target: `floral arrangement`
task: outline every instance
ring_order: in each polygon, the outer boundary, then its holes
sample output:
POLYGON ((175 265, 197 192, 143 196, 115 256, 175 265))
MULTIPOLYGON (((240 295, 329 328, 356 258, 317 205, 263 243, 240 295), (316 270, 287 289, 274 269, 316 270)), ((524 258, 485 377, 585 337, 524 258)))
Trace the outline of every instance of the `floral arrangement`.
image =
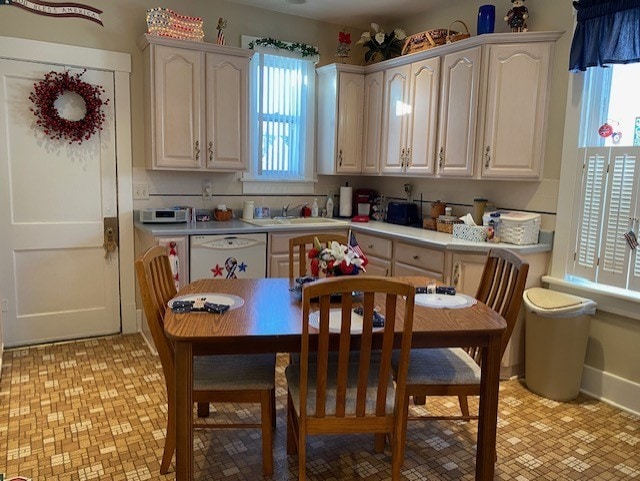
POLYGON ((44 133, 54 140, 68 139, 70 144, 74 142, 80 144, 102 129, 105 119, 105 115, 102 111, 102 106, 108 104, 109 100, 102 101, 101 94, 106 91, 100 86, 90 84, 79 79, 86 70, 81 73, 71 75, 68 71, 62 72, 52 71, 46 74, 43 80, 34 85, 34 91, 29 95, 29 99, 34 103, 34 107, 30 109, 37 118, 36 124, 44 129, 44 133), (61 118, 55 104, 56 99, 66 91, 74 92, 82 97, 85 103, 86 112, 84 117, 78 121, 61 118))
POLYGON ((311 274, 317 278, 321 271, 328 276, 353 275, 365 270, 368 261, 366 257, 358 247, 355 248, 351 246, 332 241, 324 248, 316 237, 314 240, 314 247, 309 251, 308 256, 311 260, 311 274))
POLYGON ((365 62, 376 61, 376 57, 380 57, 379 61, 401 56, 406 36, 404 29, 398 28, 394 29, 391 33, 385 33, 377 23, 371 23, 371 30, 363 33, 357 44, 361 44, 369 49, 365 54, 365 62))
POLYGON ((351 40, 351 34, 345 31, 340 31, 338 35, 338 40, 339 44, 336 51, 336 56, 340 58, 348 58, 349 56, 351 40))

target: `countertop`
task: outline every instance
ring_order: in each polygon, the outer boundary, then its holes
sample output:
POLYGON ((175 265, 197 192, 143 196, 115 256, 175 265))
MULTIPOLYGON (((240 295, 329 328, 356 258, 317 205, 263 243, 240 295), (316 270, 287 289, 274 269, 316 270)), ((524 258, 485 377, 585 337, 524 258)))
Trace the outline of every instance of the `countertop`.
POLYGON ((297 231, 304 232, 326 230, 332 230, 350 227, 355 232, 359 232, 391 238, 416 244, 444 250, 474 252, 485 252, 494 247, 504 247, 525 254, 551 251, 552 247, 553 232, 540 231, 540 243, 531 245, 517 245, 505 243, 471 242, 454 238, 449 234, 419 228, 396 225, 383 222, 373 221, 366 223, 357 223, 346 220, 342 223, 335 223, 319 226, 280 225, 270 226, 258 226, 236 219, 220 222, 216 221, 174 224, 145 224, 135 221, 135 227, 148 232, 155 236, 177 236, 198 235, 243 234, 285 231, 297 231))

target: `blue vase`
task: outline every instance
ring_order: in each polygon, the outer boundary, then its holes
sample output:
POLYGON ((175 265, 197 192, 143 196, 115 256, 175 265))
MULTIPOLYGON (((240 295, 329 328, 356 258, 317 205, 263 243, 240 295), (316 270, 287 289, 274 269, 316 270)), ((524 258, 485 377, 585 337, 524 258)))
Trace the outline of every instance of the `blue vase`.
POLYGON ((479 7, 478 17, 477 24, 477 33, 478 35, 490 33, 494 33, 495 23, 495 5, 484 5, 479 7))

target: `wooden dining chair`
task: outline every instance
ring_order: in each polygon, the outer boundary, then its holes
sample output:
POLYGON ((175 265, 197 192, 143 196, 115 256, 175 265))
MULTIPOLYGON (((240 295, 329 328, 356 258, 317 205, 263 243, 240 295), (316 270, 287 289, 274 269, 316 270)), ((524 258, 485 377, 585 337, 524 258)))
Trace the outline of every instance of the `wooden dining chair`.
POLYGON ((306 476, 306 438, 310 435, 360 433, 375 433, 374 451, 381 453, 384 448, 386 436, 390 436, 392 452, 392 480, 398 480, 401 466, 400 449, 405 440, 405 433, 402 428, 403 410, 407 408, 404 391, 412 334, 415 288, 411 285, 380 277, 347 276, 320 280, 303 287, 302 345, 299 363, 289 365, 285 372, 288 385, 287 422, 287 454, 298 453, 299 467, 299 480, 304 481, 306 476), (363 291, 363 308, 362 335, 351 335, 351 314, 354 307, 353 291, 363 291), (393 350, 394 332, 398 324, 402 325, 401 347, 395 386, 391 370, 391 358, 393 350), (377 302, 384 307, 384 328, 374 328, 372 319, 377 302), (340 308, 331 309, 331 294, 342 294, 340 308), (313 317, 316 321, 317 333, 310 333, 309 321, 313 317), (337 351, 337 356, 331 360, 330 350, 337 351), (372 357, 372 349, 381 350, 372 357), (313 298, 319 298, 318 303, 310 303, 313 298))
MULTIPOLYGON (((275 426, 275 354, 263 355, 232 355, 198 356, 194 357, 193 372, 193 401, 198 404, 198 417, 209 416, 209 402, 225 402, 261 404, 261 424, 242 423, 238 424, 210 424, 194 423, 194 428, 215 428, 244 427, 262 428, 263 473, 266 477, 273 473, 273 430, 275 426)), ((134 262, 146 319, 159 355, 166 383, 168 404, 167 434, 160 469, 161 474, 167 473, 176 446, 175 405, 175 352, 174 345, 164 332, 164 318, 168 301, 177 295, 171 271, 167 250, 163 245, 150 248, 134 262)))
POLYGON ((313 247, 315 237, 322 245, 326 245, 332 241, 340 242, 339 243, 347 246, 348 240, 346 235, 338 234, 325 233, 323 234, 311 234, 294 237, 289 240, 289 279, 293 280, 295 276, 295 270, 294 265, 296 250, 299 263, 298 273, 298 277, 302 277, 306 276, 308 271, 307 262, 308 247, 313 247))
MULTIPOLYGON (((477 419, 477 415, 470 416, 467 396, 480 394, 481 360, 481 348, 445 348, 415 349, 411 350, 405 397, 405 403, 409 403, 409 397, 413 397, 415 404, 424 404, 427 396, 458 396, 462 416, 421 416, 420 419, 477 419)), ((505 319, 508 328, 502 333, 501 351, 503 355, 518 317, 528 272, 528 263, 511 251, 504 249, 491 249, 487 257, 476 296, 477 300, 484 303, 499 314, 505 319)), ((395 353, 393 362, 394 368, 399 367, 400 355, 395 353)))

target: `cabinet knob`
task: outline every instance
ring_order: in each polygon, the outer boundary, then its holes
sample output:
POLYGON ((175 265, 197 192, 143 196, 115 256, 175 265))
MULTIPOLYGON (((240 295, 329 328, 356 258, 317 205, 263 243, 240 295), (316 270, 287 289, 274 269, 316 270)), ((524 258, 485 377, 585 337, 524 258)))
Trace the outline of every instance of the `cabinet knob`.
POLYGON ((414 260, 418 260, 419 258, 419 256, 418 255, 414 255, 413 258, 414 260))
POLYGON ((373 244, 369 244, 367 247, 370 249, 371 249, 375 246, 373 244))
POLYGON ((211 141, 209 141, 208 147, 209 157, 209 161, 213 161, 213 142, 211 141))
POLYGON ((444 163, 444 149, 442 146, 439 151, 439 167, 442 168, 444 163))
POLYGON ((490 153, 490 146, 487 146, 485 149, 485 168, 489 168, 490 160, 491 160, 490 153))
POLYGON ((198 160, 199 160, 200 152, 199 144, 199 140, 196 140, 195 143, 195 150, 194 148, 195 155, 195 159, 198 160))
POLYGON ((339 151, 338 159, 339 157, 339 166, 342 166, 343 162, 343 152, 341 148, 339 151))

